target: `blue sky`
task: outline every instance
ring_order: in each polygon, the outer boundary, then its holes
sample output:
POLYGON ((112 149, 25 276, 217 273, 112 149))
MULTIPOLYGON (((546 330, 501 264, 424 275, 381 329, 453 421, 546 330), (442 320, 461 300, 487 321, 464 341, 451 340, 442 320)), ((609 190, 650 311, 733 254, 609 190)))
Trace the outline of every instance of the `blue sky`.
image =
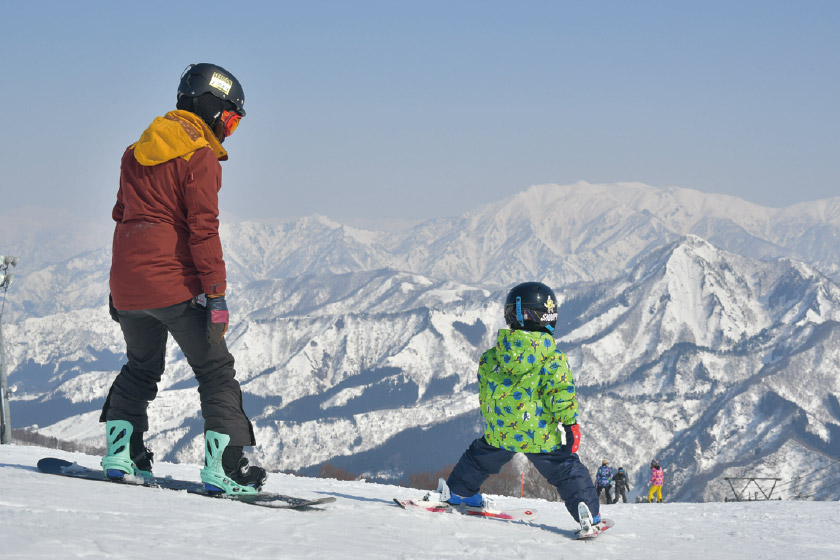
POLYGON ((154 117, 174 108, 179 73, 191 62, 216 62, 234 73, 244 85, 248 115, 226 145, 231 157, 223 166, 222 210, 245 218, 279 218, 317 213, 338 219, 422 219, 451 216, 543 183, 639 181, 656 186, 678 186, 732 195, 773 207, 840 195, 840 63, 840 2, 707 1, 373 1, 179 2, 49 2, 3 3, 3 82, 9 109, 0 143, 2 212, 33 204, 67 208, 84 217, 108 216, 116 194, 120 155, 154 117))

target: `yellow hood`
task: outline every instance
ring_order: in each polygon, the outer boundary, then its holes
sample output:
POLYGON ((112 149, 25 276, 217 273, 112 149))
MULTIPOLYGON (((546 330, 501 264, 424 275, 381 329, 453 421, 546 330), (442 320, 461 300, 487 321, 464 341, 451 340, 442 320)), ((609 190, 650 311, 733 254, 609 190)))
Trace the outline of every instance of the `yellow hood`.
POLYGON ((210 147, 216 155, 219 160, 227 160, 227 153, 218 140, 203 120, 191 112, 180 110, 174 110, 161 117, 157 117, 142 134, 140 139, 134 144, 134 157, 142 166, 154 166, 179 157, 189 160, 194 152, 204 147, 210 147))

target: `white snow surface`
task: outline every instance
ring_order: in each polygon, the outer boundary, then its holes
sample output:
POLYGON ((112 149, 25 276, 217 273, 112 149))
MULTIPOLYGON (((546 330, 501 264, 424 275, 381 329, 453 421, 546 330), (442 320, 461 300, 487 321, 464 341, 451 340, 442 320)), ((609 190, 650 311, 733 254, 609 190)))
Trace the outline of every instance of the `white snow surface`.
MULTIPOLYGON (((573 541, 576 524, 562 504, 540 500, 496 497, 500 506, 508 508, 535 508, 540 517, 531 525, 398 509, 391 499, 416 497, 424 491, 378 484, 271 474, 266 490, 304 497, 336 496, 337 500, 320 511, 273 510, 173 491, 88 481, 41 474, 35 469, 38 459, 52 455, 90 467, 98 467, 99 457, 28 446, 4 445, 0 447, 0 544, 3 559, 149 559, 153 558, 250 559, 382 559, 465 558, 616 559, 627 560, 661 558, 734 560, 807 558, 813 560, 840 558, 840 544, 831 525, 840 513, 839 502, 781 501, 710 503, 621 504, 602 506, 602 514, 615 520, 615 527, 593 541, 573 541)), ((154 466, 157 475, 198 480, 199 465, 160 463, 154 466)))

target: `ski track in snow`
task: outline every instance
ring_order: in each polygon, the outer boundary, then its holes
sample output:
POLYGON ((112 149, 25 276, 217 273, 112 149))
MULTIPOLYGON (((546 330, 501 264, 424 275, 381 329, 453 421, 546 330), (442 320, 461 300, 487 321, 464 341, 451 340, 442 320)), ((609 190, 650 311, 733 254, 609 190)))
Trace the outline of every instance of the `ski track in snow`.
MULTIPOLYGON (((538 508, 540 516, 532 525, 403 510, 391 503, 393 497, 417 497, 422 491, 385 485, 271 474, 266 490, 304 497, 336 496, 337 500, 320 511, 271 510, 223 500, 214 500, 181 492, 70 479, 38 473, 35 465, 40 457, 55 456, 97 468, 99 457, 29 446, 0 445, 0 547, 3 559, 164 559, 175 558, 322 559, 519 558, 647 560, 657 558, 718 560, 789 559, 793 555, 811 560, 840 558, 840 546, 834 529, 826 529, 822 521, 834 522, 840 512, 840 502, 788 502, 623 504, 602 506, 602 514, 615 520, 616 526, 591 543, 572 540, 576 525, 561 503, 503 497, 496 498, 503 508, 538 508)), ((199 465, 156 463, 155 474, 198 480, 199 465)))

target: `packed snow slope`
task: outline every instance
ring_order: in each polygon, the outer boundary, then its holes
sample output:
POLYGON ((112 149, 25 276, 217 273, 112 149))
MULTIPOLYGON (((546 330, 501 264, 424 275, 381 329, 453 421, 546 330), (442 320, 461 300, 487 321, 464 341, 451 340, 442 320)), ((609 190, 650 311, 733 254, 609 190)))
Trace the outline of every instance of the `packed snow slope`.
MULTIPOLYGON (((4 445, 0 447, 0 540, 4 560, 48 560, 69 558, 143 560, 154 558, 250 559, 381 559, 470 558, 602 560, 648 560, 652 558, 739 560, 749 559, 788 560, 793 556, 815 560, 840 558, 840 541, 832 536, 831 521, 840 516, 840 503, 783 501, 697 504, 620 504, 603 506, 602 513, 615 520, 615 527, 593 541, 573 541, 576 524, 561 503, 498 497, 499 505, 510 508, 528 507, 539 510, 539 517, 532 525, 401 510, 390 501, 395 497, 416 497, 423 491, 363 482, 349 482, 272 474, 266 490, 307 497, 335 496, 338 500, 319 511, 272 510, 178 492, 80 480, 40 474, 34 466, 42 456, 56 456, 95 468, 100 458, 35 447, 4 445)), ((198 479, 198 465, 158 463, 154 468, 158 475, 198 479)))

